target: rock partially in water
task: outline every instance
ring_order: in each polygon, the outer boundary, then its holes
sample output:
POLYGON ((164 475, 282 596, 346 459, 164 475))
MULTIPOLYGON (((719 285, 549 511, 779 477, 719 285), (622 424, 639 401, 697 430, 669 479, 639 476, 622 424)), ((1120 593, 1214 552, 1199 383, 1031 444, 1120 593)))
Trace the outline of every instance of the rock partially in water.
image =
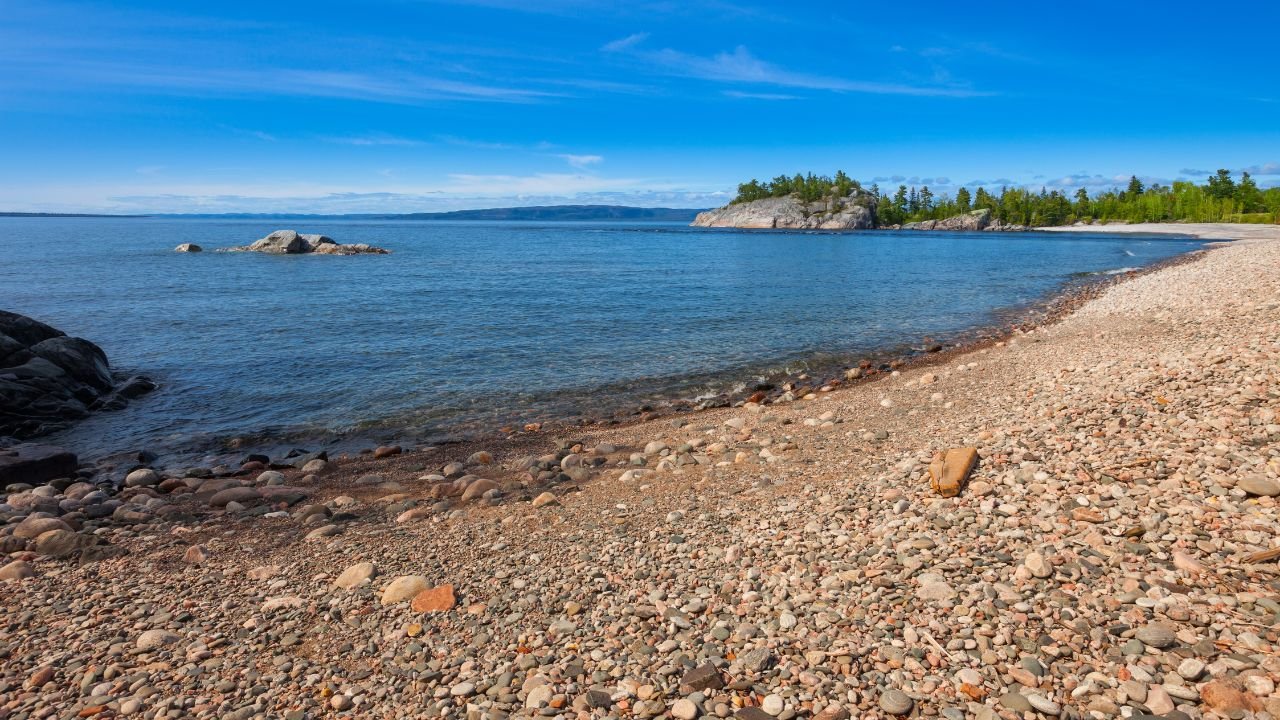
POLYGON ((1005 223, 999 219, 993 217, 989 209, 985 208, 938 220, 928 220, 903 224, 899 229, 906 230, 953 231, 1024 231, 1030 229, 1026 226, 1005 223))
POLYGON ((334 255, 376 254, 388 254, 387 250, 366 244, 339 244, 329 237, 318 234, 300 234, 293 230, 278 230, 247 246, 228 248, 227 252, 257 252, 271 254, 311 254, 334 255))
POLYGON ((0 435, 25 439, 58 429, 97 410, 118 409, 130 400, 155 388, 155 384, 140 376, 120 383, 112 373, 105 353, 95 344, 82 338, 70 337, 57 329, 16 313, 0 311, 0 435))
POLYGON ((74 477, 78 468, 78 461, 76 455, 59 447, 48 445, 26 444, 0 450, 0 490, 19 484, 39 485, 53 479, 74 477))
POLYGON ((200 245, 192 243, 184 243, 175 247, 175 252, 184 253, 199 253, 203 251, 203 249, 200 245))

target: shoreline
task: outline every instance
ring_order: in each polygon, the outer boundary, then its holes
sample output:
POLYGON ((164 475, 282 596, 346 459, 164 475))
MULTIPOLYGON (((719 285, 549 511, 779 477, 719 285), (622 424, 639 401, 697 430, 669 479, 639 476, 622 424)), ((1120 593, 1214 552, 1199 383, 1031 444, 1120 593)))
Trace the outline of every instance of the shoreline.
MULTIPOLYGON (((797 397, 876 380, 895 371, 934 364, 1054 322, 1115 283, 1192 259, 1205 248, 1199 247, 1127 272, 1071 279, 1037 299, 1021 305, 993 309, 987 321, 965 327, 947 335, 862 353, 823 353, 770 364, 767 375, 722 373, 698 380, 685 379, 688 390, 648 390, 582 408, 581 413, 553 416, 543 409, 532 415, 513 413, 468 421, 453 420, 446 428, 415 427, 412 413, 365 421, 355 428, 340 430, 301 428, 221 435, 171 446, 159 446, 160 461, 170 466, 226 464, 253 453, 273 456, 299 447, 347 457, 368 453, 380 445, 398 445, 416 449, 511 442, 528 435, 553 435, 624 426, 661 419, 690 418, 707 409, 738 406, 755 395, 770 403, 785 395, 797 397), (705 382, 717 388, 716 394, 691 396, 691 390, 705 382), (852 368, 861 368, 862 376, 851 379, 845 373, 852 368), (539 429, 530 434, 521 428, 534 423, 539 429), (927 349, 934 342, 942 347, 938 353, 927 349)), ((86 459, 108 468, 131 465, 138 448, 84 455, 86 459)), ((608 391, 607 387, 568 393, 575 396, 608 391)), ((1182 230, 1168 233, 1192 237, 1182 230)))
POLYGON ((461 445, 376 458, 365 456, 256 481, 257 467, 230 478, 171 477, 127 488, 119 520, 80 520, 101 560, 79 564, 14 550, 34 576, 0 584, 0 601, 26 611, 10 624, 0 687, 14 690, 0 712, 173 710, 190 717, 639 717, 844 720, 851 717, 1087 717, 1280 714, 1280 568, 1268 554, 1280 541, 1280 453, 1280 227, 1108 285, 1056 321, 967 352, 797 402, 712 409, 691 415, 498 445, 461 445), (930 490, 926 470, 934 450, 974 446, 981 459, 960 496, 944 500, 930 490), (209 506, 226 482, 236 506, 209 506), (111 679, 87 670, 116 666, 111 679))

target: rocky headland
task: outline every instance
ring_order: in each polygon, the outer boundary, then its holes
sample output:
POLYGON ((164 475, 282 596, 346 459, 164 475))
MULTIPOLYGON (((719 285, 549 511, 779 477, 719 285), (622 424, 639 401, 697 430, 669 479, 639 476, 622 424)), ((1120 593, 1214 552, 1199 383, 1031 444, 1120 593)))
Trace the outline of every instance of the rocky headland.
POLYGON ((7 437, 22 439, 34 437, 61 428, 96 411, 120 409, 131 400, 149 392, 156 387, 152 381, 142 376, 122 377, 112 372, 106 355, 100 347, 85 339, 70 336, 48 325, 16 313, 0 311, 0 441, 7 437))
MULTIPOLYGON (((316 234, 300 234, 293 230, 277 230, 247 246, 228 248, 221 250, 225 252, 256 252, 270 254, 286 254, 290 255, 307 254, 332 255, 382 254, 389 254, 388 250, 363 243, 355 244, 340 244, 327 236, 316 234)), ((183 251, 183 246, 179 246, 178 251, 183 251)))
POLYGON ((65 458, 0 491, 0 600, 7 610, 0 644, 0 717, 289 718, 344 717, 777 719, 922 718, 1267 718, 1280 716, 1280 419, 1280 228, 1180 226, 1124 228, 1242 239, 1113 286, 1057 323, 851 385, 832 380, 801 394, 651 422, 547 436, 533 426, 489 447, 382 448, 346 459, 299 451, 283 457, 248 456, 227 467, 171 467, 148 455, 114 467, 69 467, 65 458))
POLYGON ((704 227, 758 229, 800 229, 845 230, 868 229, 875 226, 875 201, 873 195, 854 188, 847 196, 826 198, 812 202, 804 202, 796 196, 774 197, 747 202, 733 203, 720 208, 699 213, 691 226, 704 227))

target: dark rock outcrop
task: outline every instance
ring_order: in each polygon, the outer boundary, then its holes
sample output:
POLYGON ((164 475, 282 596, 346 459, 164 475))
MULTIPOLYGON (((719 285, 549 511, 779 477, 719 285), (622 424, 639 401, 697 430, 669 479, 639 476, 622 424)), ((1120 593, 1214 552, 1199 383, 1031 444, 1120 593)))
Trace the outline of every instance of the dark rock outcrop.
POLYGON ((0 310, 0 437, 29 438, 59 428, 96 410, 122 407, 128 401, 154 389, 156 384, 143 377, 134 377, 120 382, 111 372, 106 355, 98 346, 84 339, 67 336, 54 328, 22 315, 0 310))
POLYGON ((271 254, 317 254, 340 255, 369 254, 388 254, 387 250, 365 244, 339 244, 327 236, 316 234, 300 234, 293 230, 278 230, 265 237, 247 246, 230 248, 225 251, 232 252, 257 252, 271 254))
POLYGON ((9 486, 18 484, 39 485, 56 478, 70 478, 75 476, 78 468, 77 456, 59 447, 47 445, 26 444, 0 450, 0 491, 6 490, 9 486))
POLYGON ((691 226, 755 229, 806 229, 839 230, 869 229, 875 227, 876 203, 872 195, 860 190, 855 190, 845 197, 829 197, 819 201, 807 203, 794 196, 769 198, 748 202, 734 203, 720 208, 699 213, 691 226))

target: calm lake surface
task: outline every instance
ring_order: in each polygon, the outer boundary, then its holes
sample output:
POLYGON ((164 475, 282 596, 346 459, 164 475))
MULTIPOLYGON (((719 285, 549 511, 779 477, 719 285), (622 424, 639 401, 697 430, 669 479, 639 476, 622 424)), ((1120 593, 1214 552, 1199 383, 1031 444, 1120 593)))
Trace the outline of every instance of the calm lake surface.
POLYGON ((88 456, 146 448, 162 452, 214 447, 232 437, 271 438, 317 448, 349 434, 429 441, 515 423, 717 394, 811 362, 831 366, 867 355, 919 346, 925 336, 945 340, 1037 301, 1088 274, 1142 266, 1200 246, 1188 239, 1096 235, 862 232, 841 234, 706 230, 666 224, 508 223, 395 221, 0 218, 0 308, 28 315, 101 345, 117 370, 150 375, 162 387, 120 412, 100 414, 51 439, 88 456), (387 256, 272 256, 208 251, 246 243, 285 227, 389 248, 387 256), (203 254, 174 254, 173 247, 188 241, 205 246, 203 254))

